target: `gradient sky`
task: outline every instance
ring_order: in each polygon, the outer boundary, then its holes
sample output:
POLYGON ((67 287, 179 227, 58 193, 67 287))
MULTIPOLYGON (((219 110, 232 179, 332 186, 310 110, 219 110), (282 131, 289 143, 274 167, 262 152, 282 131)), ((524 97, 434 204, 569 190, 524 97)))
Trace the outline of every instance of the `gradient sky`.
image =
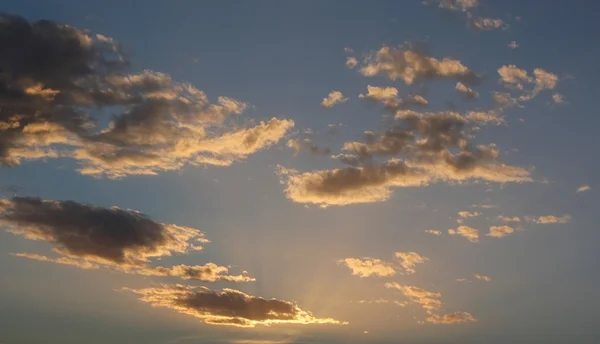
MULTIPOLYGON (((599 90, 598 2, 585 0, 318 1, 48 1, 4 1, 0 10, 21 23, 48 20, 53 29, 78 33, 82 49, 102 49, 129 61, 110 78, 98 71, 71 77, 58 69, 69 62, 61 58, 46 64, 16 66, 41 38, 21 49, 6 17, 0 24, 0 63, 0 275, 0 343, 144 343, 598 343, 598 271, 600 234, 596 221, 600 170, 597 101, 599 90), (183 85, 205 92, 211 105, 197 112, 153 113, 176 124, 174 133, 152 123, 153 100, 172 104, 167 92, 180 92, 183 85), (233 311, 233 303, 214 306, 155 301, 149 293, 181 291, 210 295, 244 295, 250 302, 233 311), (93 100, 91 105, 69 95, 71 83, 106 78, 113 90, 137 95, 126 102, 93 100), (279 315, 267 312, 257 321, 254 300, 294 308, 285 323, 267 323, 279 315), (104 156, 117 152, 151 152, 154 165, 149 168, 133 158, 125 168, 104 156), (92 116, 97 127, 71 131, 72 117, 54 119, 67 108, 92 116), (418 137, 395 151, 380 138, 400 128, 418 137), (127 88, 135 76, 154 75, 164 81, 157 96, 145 84, 127 88), (193 154, 180 153, 189 128, 199 136, 184 142, 197 149, 193 154), (229 112, 225 120, 204 124, 211 111, 229 112), (230 312, 219 326, 209 321, 216 311, 230 312), (133 237, 145 239, 139 245, 110 247, 133 237), (56 132, 33 131, 31 124, 58 126, 56 132), (195 251, 191 241, 202 234, 210 241, 195 251), (174 234, 164 243, 148 231, 174 234), (207 152, 211 157, 194 163, 197 152, 207 152), (121 120, 128 123, 120 133, 113 124, 121 120), (442 148, 423 148, 435 140, 442 148), (108 256, 113 248, 126 257, 108 256), (434 125, 439 118, 452 125, 434 125)), ((65 57, 61 39, 48 40, 44 48, 65 57)), ((202 97, 185 93, 192 104, 202 97)))

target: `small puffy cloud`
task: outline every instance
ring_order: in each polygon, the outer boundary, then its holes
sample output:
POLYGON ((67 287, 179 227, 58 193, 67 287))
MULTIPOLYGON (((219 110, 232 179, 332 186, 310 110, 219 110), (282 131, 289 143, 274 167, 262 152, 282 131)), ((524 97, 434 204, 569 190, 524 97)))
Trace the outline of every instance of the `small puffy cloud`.
POLYGON ((554 93, 552 96, 553 102, 556 104, 563 104, 567 102, 565 96, 559 93, 554 93))
POLYGON ((350 98, 344 97, 344 95, 339 91, 331 91, 328 96, 322 100, 321 104, 323 107, 330 108, 337 104, 340 104, 346 102, 350 98))
POLYGON ((347 324, 331 318, 317 318, 311 312, 301 309, 297 304, 288 301, 273 299, 266 299, 250 295, 234 289, 212 290, 208 288, 179 285, 163 285, 159 287, 138 289, 124 288, 124 290, 140 295, 139 300, 147 303, 154 307, 166 308, 201 319, 207 324, 216 325, 224 325, 240 327, 253 327, 257 325, 292 324, 347 324))
POLYGON ((491 226, 487 235, 488 236, 498 238, 504 237, 515 232, 514 228, 511 227, 506 225, 502 225, 504 226, 491 226))
POLYGON ((474 276, 476 279, 488 282, 491 281, 491 278, 488 276, 478 274, 474 274, 474 276))
POLYGON ((576 191, 577 193, 584 192, 591 190, 591 187, 588 185, 583 185, 579 187, 576 191))
POLYGON ((435 324, 455 324, 467 322, 477 321, 472 315, 466 312, 459 312, 444 314, 442 314, 443 306, 440 293, 430 291, 411 285, 404 285, 393 282, 384 284, 386 288, 400 291, 411 303, 421 306, 425 311, 428 317, 425 321, 435 324))
POLYGON ((128 273, 155 276, 168 276, 212 282, 220 281, 231 282, 254 282, 254 278, 244 275, 228 275, 229 268, 210 263, 200 266, 155 267, 148 265, 152 259, 166 257, 176 254, 184 254, 202 249, 201 245, 209 242, 201 232, 193 228, 155 222, 141 213, 114 207, 109 209, 68 201, 50 201, 37 198, 15 197, 0 200, 0 226, 5 226, 10 233, 24 237, 30 240, 44 241, 52 244, 59 257, 55 258, 29 253, 19 253, 15 256, 89 269, 104 267, 128 273))
POLYGON ((359 258, 346 258, 342 260, 338 261, 338 263, 346 266, 352 271, 352 275, 358 276, 364 278, 372 276, 383 277, 387 277, 394 276, 396 272, 392 264, 379 259, 366 257, 361 259, 359 258))
MULTIPOLYGON (((500 76, 501 80, 505 83, 518 85, 522 82, 530 82, 533 80, 531 76, 529 76, 527 71, 519 68, 515 65, 504 65, 498 69, 498 73, 500 76)), ((516 86, 522 89, 522 87, 516 86)))
POLYGON ((358 60, 354 57, 347 57, 345 65, 350 69, 351 69, 355 68, 358 64, 358 60))
POLYGON ((470 99, 474 99, 479 97, 479 93, 475 91, 460 81, 456 83, 455 89, 459 92, 463 94, 468 98, 470 99))
POLYGON ((505 29, 509 26, 501 19, 487 18, 481 17, 477 17, 472 20, 472 25, 476 28, 480 30, 488 30, 505 29))
POLYGON ((519 47, 519 44, 515 41, 511 41, 508 45, 509 48, 514 50, 515 49, 519 47))
POLYGON ((398 89, 394 87, 382 87, 367 85, 367 94, 360 94, 359 97, 362 98, 367 98, 380 101, 385 100, 390 100, 395 99, 398 95, 398 89))
POLYGON ((415 252, 396 252, 395 255, 396 259, 398 260, 400 265, 404 270, 406 274, 413 274, 416 272, 415 268, 416 264, 426 263, 429 259, 426 257, 422 256, 415 252))
POLYGON ((545 216, 541 216, 537 218, 533 217, 526 217, 526 221, 531 223, 544 224, 562 224, 567 223, 571 220, 571 216, 570 215, 566 215, 558 217, 553 215, 549 215, 545 216))
POLYGON ((474 211, 476 212, 462 211, 461 211, 457 214, 462 218, 467 218, 476 217, 481 215, 481 213, 474 211))
POLYGON ((463 225, 459 226, 455 229, 449 229, 448 232, 451 235, 457 235, 462 236, 471 242, 478 242, 479 240, 479 231, 476 229, 466 226, 463 225))
POLYGON ((435 236, 439 236, 442 235, 442 231, 433 229, 429 229, 424 231, 427 233, 435 236))
POLYGON ((417 81, 424 79, 449 78, 467 83, 471 83, 478 80, 477 75, 471 71, 458 60, 448 57, 441 59, 430 57, 409 44, 398 46, 385 46, 375 52, 368 54, 359 70, 360 73, 369 77, 382 75, 393 81, 399 79, 403 80, 406 84, 410 85, 417 81))

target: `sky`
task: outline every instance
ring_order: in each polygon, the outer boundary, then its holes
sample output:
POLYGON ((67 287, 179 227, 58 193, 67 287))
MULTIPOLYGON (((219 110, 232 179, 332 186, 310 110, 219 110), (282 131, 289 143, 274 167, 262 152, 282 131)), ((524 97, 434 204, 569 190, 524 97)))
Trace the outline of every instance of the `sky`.
POLYGON ((593 43, 600 26, 595 16, 600 7, 596 1, 439 0, 381 1, 20 1, 5 1, 0 8, 0 306, 0 343, 280 344, 287 343, 597 343, 600 339, 596 316, 600 301, 594 296, 600 284, 597 215, 600 168, 597 106, 600 46, 593 43))

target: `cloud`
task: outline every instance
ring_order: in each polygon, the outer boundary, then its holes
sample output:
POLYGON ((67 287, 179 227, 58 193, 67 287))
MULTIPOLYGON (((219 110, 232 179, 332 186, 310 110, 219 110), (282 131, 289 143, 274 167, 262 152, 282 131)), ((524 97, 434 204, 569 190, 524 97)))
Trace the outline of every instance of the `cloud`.
POLYGON ((161 171, 176 170, 188 165, 208 165, 227 166, 279 141, 293 125, 294 121, 274 119, 250 128, 241 128, 234 123, 234 118, 240 116, 250 105, 228 97, 219 97, 212 103, 204 93, 188 83, 174 81, 169 75, 149 70, 133 73, 129 62, 113 39, 100 34, 92 35, 74 27, 45 20, 30 22, 18 16, 0 15, 0 46, 11 53, 3 56, 3 76, 0 82, 0 127, 3 131, 0 141, 0 165, 15 166, 26 160, 69 158, 77 161, 80 173, 115 178, 138 174, 152 175, 161 171), (89 111, 108 108, 114 113, 112 120, 103 117, 104 111, 89 111))
POLYGON ((456 282, 463 283, 471 283, 472 281, 468 279, 464 278, 460 278, 456 279, 456 282))
POLYGON ((562 224, 567 223, 571 220, 571 216, 570 215, 566 215, 559 217, 551 215, 546 215, 548 216, 541 216, 537 218, 533 217, 526 217, 526 221, 528 222, 540 224, 562 224))
POLYGON ((328 155, 331 153, 331 149, 326 147, 322 147, 312 143, 312 142, 308 137, 302 140, 296 138, 288 140, 287 145, 290 148, 294 149, 297 153, 302 150, 307 150, 314 154, 324 155, 328 155))
POLYGON ((471 242, 478 242, 479 240, 479 231, 476 229, 466 226, 462 226, 462 225, 454 229, 449 229, 448 232, 451 235, 457 235, 465 237, 465 238, 471 242))
POLYGON ((346 258, 342 260, 338 261, 338 264, 342 264, 347 266, 352 272, 352 275, 358 276, 364 278, 372 276, 383 277, 387 277, 394 276, 396 272, 391 263, 386 262, 382 260, 366 257, 361 259, 357 258, 346 258))
POLYGON ((517 222, 521 222, 521 219, 517 216, 511 217, 499 216, 498 219, 505 223, 517 222))
POLYGON ((406 305, 406 303, 395 300, 379 299, 374 299, 376 300, 360 300, 356 302, 359 304, 393 304, 401 307, 405 307, 406 305))
POLYGON ((438 236, 442 235, 442 231, 439 230, 429 229, 424 231, 427 233, 433 235, 438 236))
POLYGON ((454 313, 445 314, 441 316, 439 315, 433 315, 427 318, 428 322, 436 324, 457 324, 469 322, 473 322, 477 321, 470 313, 466 312, 452 312, 454 313))
POLYGON ((588 185, 583 185, 579 187, 576 192, 578 193, 582 192, 585 192, 591 190, 591 187, 588 185))
POLYGON ((567 102, 565 96, 559 93, 553 93, 552 96, 552 98, 555 104, 563 104, 567 102))
POLYGON ((465 12, 471 9, 475 8, 479 6, 479 0, 438 0, 439 5, 438 6, 439 8, 456 11, 461 11, 465 12))
POLYGON ((288 301, 273 299, 266 299, 246 294, 240 291, 232 289, 224 289, 220 291, 212 290, 205 287, 198 287, 179 285, 163 285, 159 287, 138 289, 123 288, 140 296, 139 300, 148 303, 154 307, 168 308, 184 314, 202 319, 205 323, 213 325, 224 325, 240 327, 253 327, 257 325, 290 324, 347 324, 331 318, 316 318, 311 312, 301 309, 297 304, 288 301))
POLYGON ((388 109, 392 110, 404 108, 411 106, 425 106, 429 103, 422 95, 409 95, 402 97, 398 97, 398 90, 394 87, 381 87, 368 85, 367 88, 368 94, 359 94, 359 98, 382 102, 388 109))
POLYGON ((508 28, 508 24, 507 24, 501 19, 487 18, 481 17, 477 17, 472 20, 472 25, 476 28, 480 30, 489 30, 504 29, 508 28))
POLYGON ((473 322, 477 320, 469 313, 465 312, 458 312, 441 315, 442 307, 441 294, 437 292, 433 292, 411 285, 403 285, 395 282, 385 283, 385 288, 399 290, 409 301, 422 307, 428 316, 425 321, 435 324, 455 324, 467 322, 473 322))
POLYGON ((511 41, 508 45, 509 48, 514 50, 515 49, 519 47, 519 44, 515 41, 511 41))
POLYGON ((474 276, 476 279, 488 282, 492 281, 490 280, 492 279, 488 276, 478 274, 474 274, 474 276))
POLYGON ((481 213, 477 212, 461 211, 457 214, 462 218, 467 218, 476 217, 481 215, 481 213))
POLYGON ((355 68, 358 64, 359 63, 357 59, 354 57, 347 57, 346 62, 347 63, 345 63, 348 68, 351 69, 355 68))
POLYGON ((176 254, 184 254, 202 249, 201 245, 209 242, 201 232, 193 228, 156 222, 141 213, 114 207, 109 209, 68 201, 51 201, 25 197, 15 197, 0 200, 0 226, 6 227, 9 232, 29 239, 51 243, 59 257, 53 258, 31 253, 19 253, 15 256, 67 265, 88 269, 104 267, 128 273, 156 276, 171 276, 187 279, 194 279, 209 282, 223 281, 232 282, 246 282, 255 281, 252 277, 245 275, 228 275, 228 268, 211 263, 201 266, 189 266, 181 265, 170 268, 149 266, 151 259, 166 257, 176 254))
POLYGON ((509 88, 518 90, 523 92, 523 94, 517 98, 513 99, 510 95, 498 93, 495 94, 494 100, 497 104, 504 103, 503 106, 512 106, 517 104, 517 101, 525 102, 534 98, 542 91, 556 88, 558 77, 555 73, 548 72, 540 68, 535 68, 533 71, 533 75, 529 75, 527 71, 519 68, 514 65, 504 65, 498 69, 498 73, 500 76, 500 80, 509 88), (532 89, 526 91, 524 83, 533 85, 532 89))
POLYGON ((487 235, 488 236, 497 238, 501 238, 513 233, 515 231, 512 227, 505 225, 501 226, 491 226, 487 235))
POLYGON ((458 60, 448 57, 446 57, 440 60, 426 55, 410 44, 396 46, 385 46, 375 52, 369 53, 364 60, 359 71, 364 76, 370 77, 382 75, 393 81, 399 79, 403 80, 406 84, 410 85, 419 80, 445 78, 451 78, 469 84, 478 81, 478 76, 471 71, 458 60))
POLYGON ((491 123, 497 125, 501 125, 506 123, 505 118, 500 117, 496 111, 485 111, 487 112, 479 111, 470 111, 465 114, 465 118, 474 122, 478 122, 483 124, 487 124, 491 123))
POLYGON ((474 99, 479 97, 479 93, 470 88, 466 85, 460 81, 456 83, 455 89, 459 92, 463 94, 468 98, 470 99, 474 99))
POLYGON ((364 142, 346 142, 343 147, 344 153, 333 156, 350 167, 339 168, 331 170, 320 170, 303 173, 279 166, 277 171, 283 184, 287 184, 286 196, 296 202, 320 204, 324 206, 379 202, 387 200, 391 194, 391 189, 395 187, 415 187, 428 185, 439 182, 465 182, 469 180, 483 180, 491 182, 524 182, 531 181, 528 170, 498 162, 499 153, 494 144, 476 146, 469 143, 472 137, 467 131, 469 123, 489 119, 478 116, 466 118, 454 112, 421 113, 410 110, 397 110, 393 124, 386 130, 381 133, 365 132, 364 142))
POLYGON ((413 274, 416 272, 415 268, 416 264, 426 263, 429 259, 426 257, 422 256, 415 252, 395 252, 395 256, 399 261, 400 266, 403 268, 406 274, 413 274))
POLYGON ((339 91, 331 91, 328 96, 322 100, 321 104, 323 107, 330 108, 337 104, 340 104, 346 102, 350 98, 344 97, 344 95, 339 91))

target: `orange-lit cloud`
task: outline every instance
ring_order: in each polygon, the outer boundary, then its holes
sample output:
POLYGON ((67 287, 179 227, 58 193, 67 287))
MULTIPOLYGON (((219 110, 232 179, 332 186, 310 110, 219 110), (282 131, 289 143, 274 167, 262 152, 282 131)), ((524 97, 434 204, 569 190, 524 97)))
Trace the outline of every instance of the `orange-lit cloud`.
POLYGON ((328 108, 332 107, 337 104, 340 104, 346 102, 350 98, 344 97, 344 95, 339 91, 331 91, 328 96, 322 100, 321 105, 324 107, 328 108))
POLYGON ((526 221, 528 222, 540 224, 562 224, 567 223, 571 220, 571 216, 570 215, 558 216, 550 215, 546 215, 548 216, 541 216, 537 218, 533 217, 526 217, 526 221))
POLYGON ((488 232, 487 236, 498 238, 501 238, 511 234, 515 231, 512 227, 505 225, 501 226, 491 226, 489 229, 489 234, 488 232))
POLYGON ((426 257, 422 256, 415 252, 396 252, 395 255, 396 259, 398 260, 400 265, 404 270, 406 274, 413 274, 416 272, 415 269, 416 264, 421 264, 427 262, 429 259, 426 257))
POLYGON ((211 325, 224 325, 240 327, 254 327, 258 325, 291 324, 347 324, 331 318, 316 318, 311 312, 301 309, 297 304, 288 301, 273 299, 266 299, 250 295, 234 289, 224 289, 220 291, 212 290, 205 287, 199 287, 179 285, 163 285, 159 287, 136 289, 124 288, 124 290, 140 295, 139 300, 148 303, 154 307, 161 307, 171 309, 178 312, 198 318, 211 325))
POLYGON ((584 192, 591 190, 591 187, 588 185, 583 185, 579 187, 576 191, 577 193, 584 192))
POLYGON ((392 264, 384 261, 380 259, 366 257, 361 259, 359 258, 346 258, 342 260, 338 261, 338 263, 346 266, 352 271, 352 275, 358 276, 364 278, 372 276, 383 277, 387 277, 394 276, 396 272, 392 264))
POLYGON ((467 322, 473 322, 477 320, 469 313, 465 312, 458 312, 445 314, 441 314, 443 309, 442 308, 441 294, 437 292, 433 292, 411 285, 403 285, 395 282, 385 283, 385 288, 394 289, 400 291, 409 301, 422 307, 428 316, 425 321, 435 324, 455 324, 467 322))
POLYGON ((294 126, 294 121, 275 118, 246 128, 233 124, 233 118, 239 116, 249 107, 247 103, 227 97, 219 97, 212 103, 204 93, 188 83, 175 81, 168 74, 147 70, 134 73, 115 40, 100 34, 92 35, 77 28, 48 21, 29 22, 24 18, 2 14, 0 33, 4 38, 3 49, 12 52, 6 58, 2 72, 12 77, 4 81, 0 96, 3 100, 0 116, 0 166, 17 166, 23 161, 64 157, 75 159, 82 174, 118 178, 130 175, 152 175, 161 171, 176 170, 188 165, 208 165, 227 166, 276 143, 294 126), (90 114, 89 108, 108 108, 115 113, 107 126, 103 127, 99 124, 107 122, 102 113, 90 114), (33 61, 30 57, 31 51, 36 51, 42 60, 33 61))
POLYGON ((446 78, 456 79, 465 83, 470 83, 475 81, 478 77, 458 60, 448 57, 441 59, 430 57, 409 44, 398 46, 385 46, 375 52, 369 53, 364 60, 359 71, 362 75, 370 77, 378 75, 382 75, 392 80, 402 79, 406 84, 412 84, 416 81, 423 79, 446 78))
POLYGON ((472 242, 478 242, 479 240, 479 231, 476 229, 466 226, 462 225, 460 226, 459 226, 455 229, 449 229, 448 232, 451 235, 457 235, 462 236, 468 240, 472 242))
POLYGON ((114 207, 109 209, 68 201, 50 201, 33 198, 14 197, 10 199, 0 199, 0 225, 5 226, 9 232, 33 240, 49 242, 54 245, 54 251, 61 256, 55 258, 29 253, 20 253, 14 254, 20 257, 89 269, 103 267, 128 273, 155 276, 168 276, 212 282, 250 282, 256 280, 246 274, 238 275, 228 275, 229 268, 212 263, 191 266, 181 265, 171 267, 155 267, 148 265, 152 259, 166 257, 176 254, 184 254, 202 249, 201 245, 209 242, 201 232, 193 228, 155 222, 143 214, 114 207))
POLYGON ((433 229, 429 229, 424 231, 427 233, 435 236, 439 236, 442 235, 442 231, 433 229))

